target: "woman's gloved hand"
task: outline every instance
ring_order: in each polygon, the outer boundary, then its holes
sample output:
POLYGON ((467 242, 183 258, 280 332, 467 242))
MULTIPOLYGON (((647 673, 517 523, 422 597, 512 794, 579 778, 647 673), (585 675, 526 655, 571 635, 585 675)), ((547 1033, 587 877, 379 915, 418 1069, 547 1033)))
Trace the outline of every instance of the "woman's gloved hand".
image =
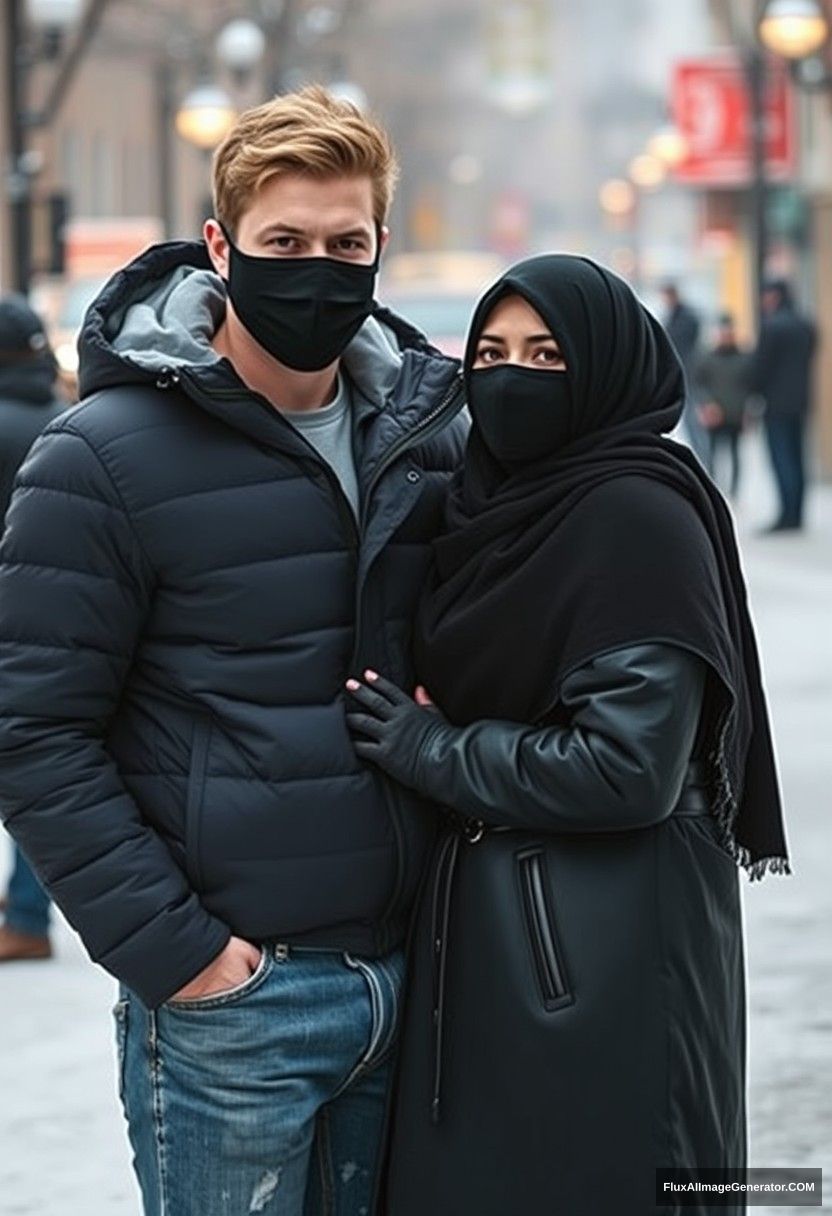
POLYGON ((422 692, 417 703, 394 684, 368 669, 364 674, 366 684, 354 679, 347 680, 346 688, 360 708, 360 712, 347 713, 347 723, 353 738, 356 753, 363 759, 373 762, 402 784, 417 788, 419 759, 426 743, 438 731, 454 729, 422 692))

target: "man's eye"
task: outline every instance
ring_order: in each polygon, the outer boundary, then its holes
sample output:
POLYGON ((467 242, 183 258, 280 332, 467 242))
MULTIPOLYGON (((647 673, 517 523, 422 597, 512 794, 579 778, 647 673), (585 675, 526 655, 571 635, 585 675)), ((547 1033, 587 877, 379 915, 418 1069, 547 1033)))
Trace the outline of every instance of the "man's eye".
POLYGON ((271 243, 283 251, 289 251, 297 247, 297 239, 294 237, 285 235, 283 236, 277 236, 273 238, 271 243))
POLYGON ((344 254, 359 254, 364 252, 366 247, 364 242, 359 239, 349 238, 345 238, 338 241, 337 246, 337 252, 344 254))

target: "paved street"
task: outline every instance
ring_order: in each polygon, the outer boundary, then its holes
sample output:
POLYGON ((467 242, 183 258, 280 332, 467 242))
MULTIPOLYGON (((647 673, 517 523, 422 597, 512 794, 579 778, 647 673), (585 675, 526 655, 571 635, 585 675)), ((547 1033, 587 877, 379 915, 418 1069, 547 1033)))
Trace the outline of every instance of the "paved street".
MULTIPOLYGON (((794 877, 744 885, 751 1001, 751 1161, 762 1166, 832 1165, 832 815, 832 487, 814 494, 810 532, 804 537, 757 538, 753 533, 773 512, 762 452, 752 443, 749 483, 739 509, 738 521, 771 696, 788 813, 794 877)), ((114 981, 87 962, 70 931, 63 925, 57 934, 58 961, 0 967, 0 1216, 137 1216, 140 1210, 115 1090, 110 1008, 114 1000, 114 981)), ((0 871, 5 863, 4 842, 0 840, 0 871)), ((832 1167, 825 1180, 832 1188, 832 1167)))

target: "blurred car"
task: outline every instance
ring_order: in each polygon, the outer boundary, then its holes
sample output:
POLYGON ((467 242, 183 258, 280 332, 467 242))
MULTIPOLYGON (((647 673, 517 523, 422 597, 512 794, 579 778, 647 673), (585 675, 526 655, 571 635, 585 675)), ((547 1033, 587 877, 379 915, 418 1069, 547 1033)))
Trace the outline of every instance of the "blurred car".
POLYGON ((77 376, 78 366, 77 339, 87 309, 113 273, 150 246, 163 239, 163 227, 160 218, 153 216, 125 217, 104 217, 91 218, 75 217, 68 221, 63 232, 65 269, 64 276, 45 280, 40 284, 39 293, 52 344, 60 369, 59 384, 72 401, 77 399, 77 376))
POLYGON ((104 286, 108 276, 85 276, 67 282, 56 298, 51 330, 51 341, 58 365, 61 385, 73 400, 77 397, 77 383, 78 361, 77 340, 86 311, 104 286))
POLYGON ((494 254, 462 251, 451 253, 393 255, 385 264, 380 291, 380 300, 422 331, 434 345, 448 355, 460 358, 463 354, 467 332, 476 301, 484 290, 502 272, 502 263, 494 254))

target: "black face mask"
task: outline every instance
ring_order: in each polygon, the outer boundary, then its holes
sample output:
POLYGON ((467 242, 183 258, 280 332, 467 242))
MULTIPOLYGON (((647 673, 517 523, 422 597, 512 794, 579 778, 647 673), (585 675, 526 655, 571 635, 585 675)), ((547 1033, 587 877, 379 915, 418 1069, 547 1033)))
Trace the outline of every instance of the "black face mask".
POLYGON ((478 369, 468 375, 468 401, 470 413, 487 447, 495 458, 504 463, 528 462, 551 454, 569 441, 572 433, 572 407, 570 386, 565 373, 504 364, 498 367, 478 369))
POLYGON ((294 370, 315 371, 323 369, 339 357, 372 311, 375 282, 379 261, 380 235, 377 231, 377 253, 373 264, 358 264, 328 257, 301 257, 257 256, 242 252, 225 232, 229 247, 228 295, 241 322, 258 343, 281 363, 294 370))

